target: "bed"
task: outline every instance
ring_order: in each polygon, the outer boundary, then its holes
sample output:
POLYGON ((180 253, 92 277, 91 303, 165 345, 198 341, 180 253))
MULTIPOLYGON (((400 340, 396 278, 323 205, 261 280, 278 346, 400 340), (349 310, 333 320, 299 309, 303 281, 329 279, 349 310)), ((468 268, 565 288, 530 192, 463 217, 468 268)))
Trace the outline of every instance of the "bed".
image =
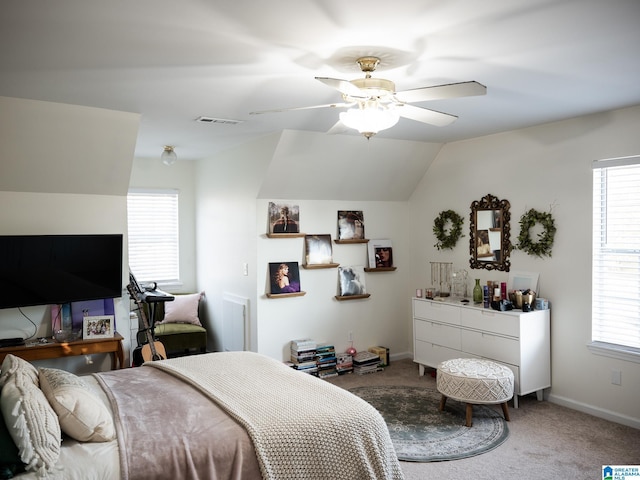
POLYGON ((349 392, 310 375, 296 371, 271 358, 253 352, 219 352, 146 363, 140 367, 100 373, 84 377, 53 369, 38 369, 17 357, 6 356, 0 377, 2 416, 28 471, 16 474, 17 479, 58 478, 67 480, 114 479, 294 479, 403 479, 402 473, 384 420, 374 408, 349 392))

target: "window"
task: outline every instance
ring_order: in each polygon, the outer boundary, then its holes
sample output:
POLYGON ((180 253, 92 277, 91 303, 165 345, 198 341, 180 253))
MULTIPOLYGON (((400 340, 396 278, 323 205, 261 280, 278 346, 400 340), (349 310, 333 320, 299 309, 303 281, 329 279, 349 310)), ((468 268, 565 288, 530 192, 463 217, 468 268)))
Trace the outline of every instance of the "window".
POLYGON ((128 222, 129 264, 131 270, 139 281, 147 282, 154 281, 160 284, 172 284, 179 283, 178 191, 173 190, 130 190, 127 199, 128 222))
POLYGON ((596 161, 593 165, 593 195, 592 328, 592 351, 640 362, 640 156, 596 161))

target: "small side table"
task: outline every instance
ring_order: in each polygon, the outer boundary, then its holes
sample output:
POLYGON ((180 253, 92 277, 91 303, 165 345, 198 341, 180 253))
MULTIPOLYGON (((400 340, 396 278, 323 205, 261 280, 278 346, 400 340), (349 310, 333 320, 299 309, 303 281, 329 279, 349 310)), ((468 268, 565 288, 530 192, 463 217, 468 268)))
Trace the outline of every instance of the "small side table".
POLYGON ((11 347, 0 348, 0 364, 7 354, 12 354, 28 361, 62 358, 69 356, 76 356, 107 353, 112 354, 112 369, 120 368, 124 368, 124 353, 122 343, 123 338, 119 333, 115 332, 114 337, 83 340, 79 340, 71 342, 56 342, 48 339, 47 343, 37 343, 11 347))

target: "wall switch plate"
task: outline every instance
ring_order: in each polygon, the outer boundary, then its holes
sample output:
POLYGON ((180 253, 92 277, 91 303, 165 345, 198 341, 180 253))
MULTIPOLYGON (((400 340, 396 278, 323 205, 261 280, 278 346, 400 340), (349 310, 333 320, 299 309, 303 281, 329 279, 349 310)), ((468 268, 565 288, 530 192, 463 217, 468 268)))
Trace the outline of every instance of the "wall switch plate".
POLYGON ((611 370, 611 383, 614 385, 621 385, 621 371, 619 370, 611 370))

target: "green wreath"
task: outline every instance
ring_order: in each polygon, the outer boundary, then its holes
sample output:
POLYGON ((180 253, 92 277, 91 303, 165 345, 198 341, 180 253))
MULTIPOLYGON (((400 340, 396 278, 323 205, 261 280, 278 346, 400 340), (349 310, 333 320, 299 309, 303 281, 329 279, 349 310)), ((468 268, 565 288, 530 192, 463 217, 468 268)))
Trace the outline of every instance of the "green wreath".
POLYGON ((547 256, 551 257, 551 252, 554 240, 556 229, 553 217, 550 213, 544 213, 531 209, 520 217, 520 232, 518 238, 517 249, 525 252, 530 255, 534 255, 540 257, 547 256), (530 237, 530 229, 538 222, 543 228, 543 232, 538 234, 538 239, 535 243, 530 237))
POLYGON ((453 249, 461 236, 465 236, 462 233, 462 227, 464 219, 451 209, 446 211, 442 211, 434 221, 433 231, 438 241, 434 246, 439 250, 442 249, 453 249), (448 232, 444 229, 449 222, 451 226, 448 232))

